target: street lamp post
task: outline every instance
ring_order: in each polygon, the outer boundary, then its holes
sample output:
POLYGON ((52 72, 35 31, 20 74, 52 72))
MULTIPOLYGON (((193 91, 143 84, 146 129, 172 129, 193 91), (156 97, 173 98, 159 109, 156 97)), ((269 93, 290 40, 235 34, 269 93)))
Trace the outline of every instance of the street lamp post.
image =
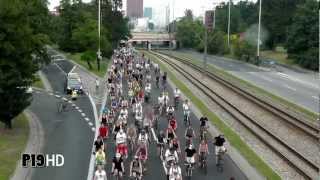
POLYGON ((228 45, 228 48, 230 48, 230 24, 231 10, 231 0, 229 0, 229 5, 228 10, 229 8, 228 15, 228 43, 227 41, 228 45))
POLYGON ((261 39, 260 41, 261 26, 261 14, 262 0, 259 0, 259 20, 258 31, 257 46, 257 58, 256 56, 257 60, 256 58, 257 62, 257 65, 261 64, 260 63, 260 47, 261 39))

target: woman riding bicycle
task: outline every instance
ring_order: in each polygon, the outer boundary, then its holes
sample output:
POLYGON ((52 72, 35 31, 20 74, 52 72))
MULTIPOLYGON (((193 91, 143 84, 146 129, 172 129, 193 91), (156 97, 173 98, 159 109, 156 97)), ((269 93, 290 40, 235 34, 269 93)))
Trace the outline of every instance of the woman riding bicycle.
POLYGON ((170 168, 169 171, 169 180, 182 180, 182 174, 181 169, 178 165, 177 163, 173 163, 170 168))
POLYGON ((140 180, 142 179, 142 173, 143 173, 142 169, 142 165, 141 161, 140 161, 138 156, 134 156, 134 158, 131 163, 130 166, 130 176, 136 178, 138 178, 140 180))
POLYGON ((115 176, 120 176, 122 178, 125 171, 123 170, 125 170, 124 167, 123 158, 122 160, 121 155, 120 153, 116 153, 116 156, 113 158, 112 165, 111 173, 115 176))
POLYGON ((204 140, 202 140, 199 145, 198 152, 200 158, 199 163, 203 162, 202 161, 202 160, 206 160, 206 156, 209 155, 209 151, 207 142, 204 140))

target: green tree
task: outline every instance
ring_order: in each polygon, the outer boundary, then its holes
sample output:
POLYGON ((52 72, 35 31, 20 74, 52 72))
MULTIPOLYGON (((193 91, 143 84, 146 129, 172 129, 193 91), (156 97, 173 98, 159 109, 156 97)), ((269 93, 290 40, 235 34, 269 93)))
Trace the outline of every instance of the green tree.
POLYGON ((44 22, 42 22, 47 16, 46 3, 48 2, 41 0, 15 1, 2 0, 0 3, 0 20, 1 24, 0 29, 0 105, 0 121, 5 123, 7 128, 12 128, 12 119, 22 112, 30 103, 31 99, 31 95, 26 92, 26 88, 30 86, 34 79, 34 73, 38 70, 39 63, 43 61, 42 55, 43 56, 47 55, 44 46, 47 42, 48 38, 45 34, 44 22))
POLYGON ((288 40, 286 46, 289 57, 295 59, 296 62, 304 67, 314 70, 318 70, 318 53, 319 33, 318 29, 319 25, 318 12, 318 2, 315 0, 307 0, 306 4, 299 5, 293 19, 293 23, 290 27, 290 30, 288 34, 288 40))
POLYGON ((225 37, 227 35, 221 31, 213 31, 215 32, 210 32, 208 35, 208 53, 213 54, 217 54, 221 55, 226 53, 228 50, 225 37))

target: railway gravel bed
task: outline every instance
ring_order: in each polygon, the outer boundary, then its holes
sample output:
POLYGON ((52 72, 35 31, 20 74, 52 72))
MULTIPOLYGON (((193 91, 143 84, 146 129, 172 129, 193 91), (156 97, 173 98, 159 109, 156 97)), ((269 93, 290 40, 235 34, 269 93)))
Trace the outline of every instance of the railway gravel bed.
POLYGON ((263 108, 239 93, 235 93, 233 89, 223 85, 210 77, 211 78, 206 78, 206 85, 202 84, 201 81, 196 81, 204 77, 203 73, 197 69, 192 68, 188 65, 176 60, 173 60, 167 56, 156 54, 160 59, 165 60, 166 58, 166 63, 170 63, 170 66, 175 66, 175 69, 179 71, 190 81, 196 86, 213 101, 234 117, 237 120, 250 131, 258 137, 258 139, 266 144, 276 152, 282 159, 286 159, 286 162, 307 179, 314 179, 317 175, 319 160, 319 147, 317 144, 318 139, 304 129, 296 126, 292 123, 290 123, 286 120, 283 120, 283 116, 279 116, 263 108), (167 62, 169 58, 171 62, 167 62))

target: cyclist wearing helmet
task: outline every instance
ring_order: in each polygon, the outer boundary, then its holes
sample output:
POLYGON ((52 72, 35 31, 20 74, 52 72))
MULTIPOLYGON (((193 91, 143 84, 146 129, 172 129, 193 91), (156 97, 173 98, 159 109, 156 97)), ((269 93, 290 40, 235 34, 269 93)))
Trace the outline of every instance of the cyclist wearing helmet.
POLYGON ((138 177, 139 180, 143 179, 142 178, 142 166, 141 161, 140 161, 138 156, 134 156, 134 158, 131 163, 130 166, 130 176, 133 177, 138 177))
POLYGON ((112 163, 112 168, 111 173, 116 176, 117 175, 121 177, 123 177, 124 172, 124 168, 123 159, 122 160, 121 155, 120 153, 116 153, 116 156, 113 158, 112 163))

